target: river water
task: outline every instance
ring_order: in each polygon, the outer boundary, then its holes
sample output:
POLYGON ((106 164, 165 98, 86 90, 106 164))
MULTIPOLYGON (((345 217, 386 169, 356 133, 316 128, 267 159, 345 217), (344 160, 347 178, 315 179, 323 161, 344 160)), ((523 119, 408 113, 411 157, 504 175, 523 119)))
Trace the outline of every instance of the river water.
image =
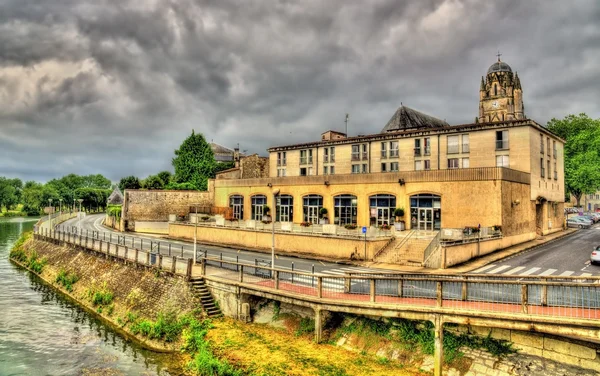
POLYGON ((36 220, 25 218, 0 218, 0 376, 17 375, 35 376, 40 375, 172 375, 165 369, 169 356, 144 350, 121 337, 106 326, 71 302, 67 300, 35 276, 11 263, 8 259, 10 249, 22 232, 31 230, 36 220))

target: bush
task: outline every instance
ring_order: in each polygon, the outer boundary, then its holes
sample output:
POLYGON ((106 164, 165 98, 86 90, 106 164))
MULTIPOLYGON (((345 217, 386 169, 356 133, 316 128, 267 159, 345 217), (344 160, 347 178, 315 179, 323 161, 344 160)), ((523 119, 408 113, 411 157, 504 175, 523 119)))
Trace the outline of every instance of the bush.
POLYGON ((301 319, 299 326, 295 333, 296 336, 300 336, 306 334, 313 333, 315 329, 315 321, 312 319, 305 317, 301 319))
POLYGON ((102 287, 102 288, 98 290, 94 287, 87 289, 87 295, 90 300, 94 306, 110 305, 113 301, 113 297, 114 299, 113 293, 108 290, 106 286, 106 281, 102 287))
POLYGON ((394 211, 394 216, 399 217, 403 217, 405 213, 403 208, 396 208, 394 211))
POLYGON ((353 230, 357 228, 357 225, 355 224, 348 224, 344 225, 345 228, 351 230, 353 230))
POLYGON ((325 208, 321 208, 319 211, 320 216, 323 217, 327 215, 328 214, 328 210, 325 208))
POLYGON ((391 226, 387 224, 384 224, 379 227, 382 230, 390 230, 391 228, 391 226))
POLYGON ((64 269, 61 269, 55 280, 58 284, 63 286, 69 292, 73 291, 72 290, 72 285, 77 282, 79 278, 78 278, 76 274, 71 274, 67 273, 64 269))
POLYGON ((120 205, 109 205, 107 208, 107 215, 110 216, 116 217, 118 220, 121 216, 122 212, 122 206, 120 205))

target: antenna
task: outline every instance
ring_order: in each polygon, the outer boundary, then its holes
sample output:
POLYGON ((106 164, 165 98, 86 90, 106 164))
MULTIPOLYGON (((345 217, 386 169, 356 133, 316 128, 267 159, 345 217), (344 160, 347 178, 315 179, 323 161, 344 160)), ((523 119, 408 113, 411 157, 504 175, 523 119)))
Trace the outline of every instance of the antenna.
POLYGON ((348 137, 348 129, 349 115, 350 114, 346 113, 345 121, 345 125, 346 129, 345 128, 346 133, 346 137, 348 137))

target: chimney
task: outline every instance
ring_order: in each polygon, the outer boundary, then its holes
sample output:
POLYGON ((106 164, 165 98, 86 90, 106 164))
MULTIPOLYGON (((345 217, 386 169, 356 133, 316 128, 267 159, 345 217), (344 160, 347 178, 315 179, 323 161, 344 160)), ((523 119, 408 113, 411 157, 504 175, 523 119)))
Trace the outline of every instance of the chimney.
POLYGON ((240 166, 240 158, 239 147, 235 147, 237 148, 234 148, 234 152, 233 156, 234 162, 234 167, 239 168, 240 166))

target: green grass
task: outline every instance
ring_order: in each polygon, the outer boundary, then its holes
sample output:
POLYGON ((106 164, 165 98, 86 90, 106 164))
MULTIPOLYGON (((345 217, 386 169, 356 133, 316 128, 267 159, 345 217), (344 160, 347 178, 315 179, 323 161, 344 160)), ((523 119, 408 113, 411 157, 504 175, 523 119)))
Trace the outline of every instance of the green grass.
POLYGON ((94 306, 109 306, 113 302, 114 296, 112 292, 108 289, 105 281, 101 288, 97 288, 95 285, 87 289, 86 294, 94 306))
POLYGON ((55 280, 55 282, 64 287, 68 292, 72 292, 72 287, 79 279, 79 278, 76 274, 72 273, 67 273, 65 269, 61 269, 55 280))
POLYGON ((295 332, 295 336, 299 336, 312 333, 315 331, 315 321, 316 320, 305 317, 300 320, 298 329, 295 332))

